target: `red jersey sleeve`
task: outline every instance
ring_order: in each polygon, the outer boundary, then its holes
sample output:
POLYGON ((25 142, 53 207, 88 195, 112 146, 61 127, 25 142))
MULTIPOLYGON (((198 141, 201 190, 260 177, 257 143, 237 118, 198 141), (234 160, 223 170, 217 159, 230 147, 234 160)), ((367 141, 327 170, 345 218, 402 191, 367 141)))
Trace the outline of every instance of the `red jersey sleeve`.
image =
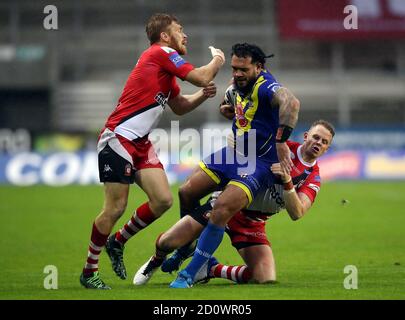
POLYGON ((321 184, 321 180, 319 172, 319 167, 316 165, 311 173, 302 185, 298 187, 297 192, 297 193, 301 192, 307 195, 313 204, 317 195, 320 190, 321 184))
POLYGON ((176 97, 180 92, 181 91, 179 85, 178 85, 175 77, 172 78, 171 88, 171 92, 169 100, 170 99, 172 99, 176 97))
POLYGON ((159 62, 162 68, 170 74, 180 78, 180 79, 184 80, 188 73, 194 69, 193 65, 185 60, 179 55, 177 51, 171 48, 167 47, 161 47, 158 51, 159 62))

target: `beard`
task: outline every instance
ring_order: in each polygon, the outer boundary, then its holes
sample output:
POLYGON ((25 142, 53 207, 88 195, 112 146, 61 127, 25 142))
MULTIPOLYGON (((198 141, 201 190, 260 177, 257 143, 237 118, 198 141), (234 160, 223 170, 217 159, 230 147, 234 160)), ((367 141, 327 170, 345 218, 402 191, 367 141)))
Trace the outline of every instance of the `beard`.
POLYGON ((182 42, 175 40, 177 39, 172 39, 171 44, 170 42, 170 47, 174 49, 178 52, 179 55, 185 55, 187 52, 187 47, 181 43, 182 42))
POLYGON ((255 79, 249 80, 247 84, 244 86, 243 87, 238 85, 236 80, 234 78, 234 85, 236 89, 241 96, 245 96, 251 92, 254 85, 256 81, 256 77, 255 79))
POLYGON ((185 55, 187 52, 187 48, 183 45, 179 45, 178 44, 177 48, 176 52, 177 51, 179 55, 185 55))

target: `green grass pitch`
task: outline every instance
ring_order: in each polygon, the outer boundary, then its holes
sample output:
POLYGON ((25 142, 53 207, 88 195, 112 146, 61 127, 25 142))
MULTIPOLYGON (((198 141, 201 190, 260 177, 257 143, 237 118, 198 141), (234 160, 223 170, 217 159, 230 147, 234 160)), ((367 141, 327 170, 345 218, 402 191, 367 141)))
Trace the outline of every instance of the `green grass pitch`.
MULTIPOLYGON (((405 182, 335 182, 324 184, 314 206, 303 219, 293 223, 285 212, 272 217, 267 225, 276 261, 278 283, 270 285, 237 285, 227 280, 215 279, 204 285, 198 285, 188 290, 169 290, 168 285, 176 276, 158 271, 147 286, 134 287, 132 283, 133 273, 153 254, 155 238, 178 219, 178 202, 159 220, 129 241, 126 247, 125 260, 129 279, 122 281, 114 275, 105 252, 101 254, 100 269, 103 279, 114 289, 101 292, 82 288, 79 283, 79 276, 85 260, 92 222, 102 207, 103 186, 88 186, 50 187, 40 186, 25 188, 0 186, 0 226, 1 230, 0 263, 0 299, 131 299, 135 300, 150 299, 154 300, 197 299, 207 300, 226 299, 266 300, 275 299, 405 299, 405 182), (44 290, 44 268, 48 265, 55 265, 58 271, 58 290, 44 290), (346 290, 343 285, 345 277, 344 269, 345 265, 355 265, 358 271, 358 289, 346 290)), ((242 261, 226 236, 216 254, 217 258, 224 264, 240 264, 242 261)), ((132 187, 127 211, 116 226, 114 231, 128 220, 132 211, 146 198, 139 188, 132 187)), ((172 191, 176 196, 178 186, 173 186, 172 191)))

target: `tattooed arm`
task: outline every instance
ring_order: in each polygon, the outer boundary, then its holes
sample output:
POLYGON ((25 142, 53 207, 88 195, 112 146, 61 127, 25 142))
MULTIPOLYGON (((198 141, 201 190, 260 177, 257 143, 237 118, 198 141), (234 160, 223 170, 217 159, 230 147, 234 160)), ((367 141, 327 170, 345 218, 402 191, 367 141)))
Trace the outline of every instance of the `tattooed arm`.
POLYGON ((273 97, 272 102, 272 107, 279 107, 279 127, 277 131, 276 141, 276 145, 279 161, 281 165, 286 171, 286 172, 290 172, 292 168, 292 162, 290 158, 290 150, 285 142, 289 137, 292 131, 295 127, 298 119, 298 115, 300 107, 300 102, 286 87, 282 87, 277 90, 273 97))
POLYGON ((279 106, 279 124, 288 126, 292 128, 295 128, 298 119, 298 115, 300 107, 300 103, 298 99, 292 94, 290 90, 284 87, 279 88, 273 96, 272 102, 272 106, 279 106))

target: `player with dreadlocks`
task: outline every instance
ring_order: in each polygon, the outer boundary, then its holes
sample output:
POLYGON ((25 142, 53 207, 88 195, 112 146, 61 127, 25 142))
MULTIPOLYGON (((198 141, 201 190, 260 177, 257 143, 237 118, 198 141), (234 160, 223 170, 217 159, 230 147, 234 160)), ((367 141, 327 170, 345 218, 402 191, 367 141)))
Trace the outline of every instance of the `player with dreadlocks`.
POLYGON ((286 142, 297 122, 299 109, 299 102, 288 89, 280 85, 265 67, 266 56, 261 48, 255 45, 246 43, 239 43, 232 46, 231 61, 232 72, 235 89, 235 114, 232 127, 234 142, 232 146, 227 146, 213 153, 201 162, 199 167, 187 180, 181 187, 179 191, 180 205, 183 216, 199 205, 199 200, 214 191, 223 189, 214 206, 207 225, 201 234, 191 262, 185 269, 180 272, 176 280, 171 283, 170 288, 188 288, 192 286, 196 275, 207 263, 221 242, 224 234, 225 226, 235 213, 249 205, 257 195, 260 189, 274 183, 274 176, 270 169, 271 165, 278 162, 284 170, 289 173, 292 168, 289 149, 286 142))

